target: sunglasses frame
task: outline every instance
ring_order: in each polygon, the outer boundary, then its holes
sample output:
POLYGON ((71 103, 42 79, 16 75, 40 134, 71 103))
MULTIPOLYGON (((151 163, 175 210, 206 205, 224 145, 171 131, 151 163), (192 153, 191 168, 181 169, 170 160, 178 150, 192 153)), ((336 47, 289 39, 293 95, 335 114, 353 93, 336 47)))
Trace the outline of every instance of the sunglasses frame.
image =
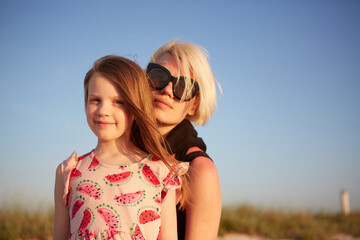
MULTIPOLYGON (((157 89, 155 90, 160 90, 164 88, 171 82, 173 83, 172 89, 173 91, 173 95, 176 99, 181 100, 181 97, 178 97, 175 93, 175 87, 179 86, 178 85, 177 82, 180 80, 185 81, 185 77, 181 76, 178 78, 172 76, 169 70, 161 65, 154 63, 149 63, 146 69, 147 77, 150 82, 152 88, 157 89), (157 68, 165 72, 168 77, 166 84, 162 87, 154 87, 152 83, 152 81, 148 74, 153 68, 157 68)), ((182 101, 189 101, 193 98, 199 90, 199 86, 197 82, 195 80, 191 79, 190 78, 191 83, 195 89, 190 98, 185 99, 182 101)))

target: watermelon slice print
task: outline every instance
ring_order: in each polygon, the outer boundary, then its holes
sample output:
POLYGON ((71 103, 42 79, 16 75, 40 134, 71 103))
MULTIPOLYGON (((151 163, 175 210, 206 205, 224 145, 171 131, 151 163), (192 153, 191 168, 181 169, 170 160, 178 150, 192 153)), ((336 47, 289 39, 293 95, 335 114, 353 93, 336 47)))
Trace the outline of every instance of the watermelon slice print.
POLYGON ((119 196, 116 196, 114 199, 119 205, 124 206, 134 206, 140 203, 145 197, 145 191, 139 191, 131 193, 126 193, 119 196))
POLYGON ((171 171, 167 176, 163 181, 164 182, 166 186, 180 186, 180 181, 178 176, 176 175, 171 171))
MULTIPOLYGON (((79 231, 78 230, 77 234, 79 238, 79 240, 96 240, 95 232, 92 230, 87 229, 79 231)), ((71 239, 71 237, 68 238, 71 239)))
POLYGON ((160 219, 159 209, 151 206, 146 206, 140 209, 139 208, 138 215, 138 219, 140 224, 145 224, 149 222, 156 221, 154 220, 160 219))
POLYGON ((74 168, 71 170, 70 176, 70 180, 73 180, 78 178, 81 177, 82 174, 78 169, 74 168))
POLYGON ((152 155, 150 160, 154 162, 155 162, 160 160, 161 159, 153 156, 152 155))
POLYGON ((145 240, 145 239, 142 233, 138 224, 137 223, 134 229, 132 229, 133 233, 133 239, 136 240, 145 240))
POLYGON ((84 203, 85 201, 85 199, 81 196, 77 196, 79 197, 76 197, 72 206, 72 212, 71 216, 72 220, 74 218, 76 214, 84 203))
POLYGON ((101 165, 99 161, 96 157, 97 156, 94 156, 88 168, 89 171, 95 171, 99 169, 101 165))
POLYGON ((149 166, 146 164, 142 164, 139 169, 138 172, 140 179, 141 179, 147 184, 151 186, 158 187, 160 186, 160 182, 149 166))
POLYGON ((167 191, 166 190, 162 190, 161 193, 161 201, 163 201, 167 194, 167 191))
POLYGON ((71 203, 72 193, 72 189, 73 188, 69 187, 68 192, 66 196, 66 207, 68 207, 69 208, 71 203))
POLYGON ((162 202, 161 193, 158 194, 153 197, 153 199, 157 204, 159 206, 163 205, 162 204, 162 202))
POLYGON ((110 229, 116 229, 120 227, 120 217, 116 210, 110 206, 105 204, 103 204, 96 207, 97 211, 102 218, 110 229))
POLYGON ((161 225, 159 228, 159 232, 156 240, 161 240, 161 225))
POLYGON ((128 167, 125 165, 121 165, 120 164, 119 169, 124 170, 128 167))
POLYGON ((102 194, 103 194, 103 191, 99 185, 99 184, 89 180, 85 180, 81 182, 80 182, 76 190, 87 195, 96 199, 100 199, 102 194))
POLYGON ((126 171, 128 172, 124 172, 116 174, 109 175, 105 176, 104 180, 106 183, 107 184, 111 186, 119 186, 128 182, 131 178, 133 174, 131 171, 126 171))
POLYGON ((102 239, 108 240, 112 240, 117 236, 115 235, 119 235, 124 232, 120 231, 119 231, 109 228, 107 231, 102 233, 102 239))
POLYGON ((92 153, 92 151, 90 151, 90 152, 79 157, 78 158, 77 160, 79 161, 83 159, 92 153))
POLYGON ((92 211, 88 208, 86 208, 83 213, 83 217, 80 225, 78 231, 84 230, 90 227, 94 219, 93 220, 93 215, 92 211))

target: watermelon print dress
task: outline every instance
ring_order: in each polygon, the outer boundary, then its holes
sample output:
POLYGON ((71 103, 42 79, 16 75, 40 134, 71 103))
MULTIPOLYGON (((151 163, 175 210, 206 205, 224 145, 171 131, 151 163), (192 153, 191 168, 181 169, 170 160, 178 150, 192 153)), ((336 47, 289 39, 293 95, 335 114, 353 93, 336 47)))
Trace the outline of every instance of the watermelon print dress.
MULTIPOLYGON (((64 182, 65 186, 63 199, 69 210, 70 224, 69 239, 74 240, 109 239, 120 240, 139 240, 143 239, 150 240, 160 239, 161 213, 161 205, 169 190, 180 188, 181 183, 179 177, 169 170, 163 162, 155 158, 150 155, 140 161, 124 166, 113 166, 102 164, 96 157, 93 150, 91 152, 80 157, 77 157, 75 152, 66 160, 62 164, 62 168, 64 175, 64 182)), ((181 163, 180 170, 182 175, 188 170, 188 164, 181 163)))

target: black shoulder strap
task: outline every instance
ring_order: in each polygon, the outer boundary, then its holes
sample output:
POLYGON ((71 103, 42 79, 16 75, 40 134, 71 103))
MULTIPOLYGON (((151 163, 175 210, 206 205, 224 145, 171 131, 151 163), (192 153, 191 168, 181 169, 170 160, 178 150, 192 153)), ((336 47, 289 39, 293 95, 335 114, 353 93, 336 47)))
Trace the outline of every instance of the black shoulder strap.
POLYGON ((183 161, 187 162, 191 162, 197 157, 201 156, 209 158, 211 160, 212 160, 207 153, 206 153, 202 151, 194 151, 196 152, 192 152, 186 155, 185 156, 183 160, 183 161))
POLYGON ((168 151, 172 154, 175 153, 175 158, 180 161, 184 161, 184 160, 189 149, 193 147, 199 147, 202 151, 206 152, 206 146, 202 138, 198 137, 197 131, 195 130, 193 126, 189 121, 185 119, 180 123, 166 136, 166 140, 168 144, 167 147, 168 151))

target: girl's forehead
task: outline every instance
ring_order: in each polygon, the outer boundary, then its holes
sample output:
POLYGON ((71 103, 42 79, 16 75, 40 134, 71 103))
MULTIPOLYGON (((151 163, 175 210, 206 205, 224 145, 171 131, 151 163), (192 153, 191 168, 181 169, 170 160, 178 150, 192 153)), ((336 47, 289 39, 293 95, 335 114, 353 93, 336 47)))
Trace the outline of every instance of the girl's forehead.
POLYGON ((120 96, 120 92, 118 88, 115 83, 102 75, 103 74, 98 73, 94 73, 92 77, 91 77, 89 81, 88 90, 89 94, 99 94, 116 96, 120 96))

